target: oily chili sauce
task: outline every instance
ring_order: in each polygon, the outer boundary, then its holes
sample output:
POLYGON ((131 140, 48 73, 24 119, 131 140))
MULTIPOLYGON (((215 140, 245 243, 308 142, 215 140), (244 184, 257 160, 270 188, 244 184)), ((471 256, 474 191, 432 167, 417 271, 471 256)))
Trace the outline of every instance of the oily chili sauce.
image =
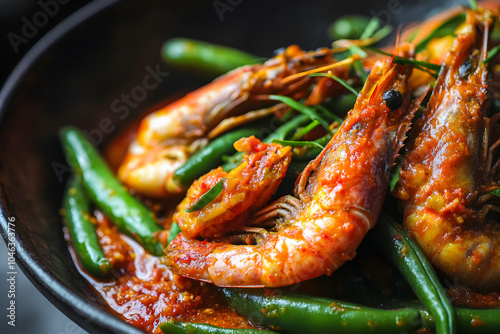
POLYGON ((158 325, 167 320, 172 319, 180 321, 206 323, 222 327, 235 328, 255 328, 244 318, 240 316, 228 306, 225 300, 213 285, 188 279, 175 274, 162 263, 160 258, 150 255, 136 242, 120 233, 110 220, 101 213, 96 210, 96 229, 103 250, 113 267, 111 278, 101 281, 94 278, 79 268, 82 274, 106 302, 112 311, 129 323, 148 332, 162 333, 158 325))

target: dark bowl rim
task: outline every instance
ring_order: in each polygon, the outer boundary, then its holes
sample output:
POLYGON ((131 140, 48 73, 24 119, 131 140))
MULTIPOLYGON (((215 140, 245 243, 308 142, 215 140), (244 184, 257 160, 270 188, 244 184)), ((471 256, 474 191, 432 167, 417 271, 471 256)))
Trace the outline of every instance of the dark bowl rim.
MULTIPOLYGON (((70 289, 46 268, 15 228, 14 229, 15 259, 22 271, 42 294, 63 313, 83 328, 91 332, 116 333, 127 333, 138 334, 144 332, 130 325, 111 313, 102 312, 70 289)), ((10 101, 17 89, 35 64, 47 51, 73 30, 91 18, 120 1, 121 0, 101 0, 90 2, 70 15, 45 34, 21 59, 9 76, 0 91, 0 123, 7 110, 10 101)), ((4 191, 0 182, 0 233, 7 245, 9 241, 9 227, 8 222, 11 217, 4 201, 4 191)))

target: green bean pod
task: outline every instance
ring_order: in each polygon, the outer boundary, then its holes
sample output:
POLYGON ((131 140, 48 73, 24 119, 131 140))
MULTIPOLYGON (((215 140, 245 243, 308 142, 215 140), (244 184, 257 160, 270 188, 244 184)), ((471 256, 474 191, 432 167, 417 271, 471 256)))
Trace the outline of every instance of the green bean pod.
POLYGON ((151 253, 158 256, 163 255, 163 247, 154 236, 163 228, 157 225, 153 213, 137 199, 131 195, 114 175, 96 149, 85 137, 81 131, 74 127, 66 127, 60 131, 60 139, 68 162, 75 172, 80 177, 89 197, 122 232, 132 237, 151 253))
MULTIPOLYGON (((392 310, 370 308, 346 302, 294 294, 280 294, 278 290, 248 289, 241 289, 223 288, 223 292, 232 307, 237 311, 259 326, 271 326, 283 329, 288 333, 301 333, 305 332, 318 333, 398 333, 409 332, 423 328, 434 328, 435 320, 424 306, 413 300, 386 300, 383 307, 392 307, 392 310)), ((456 307, 457 323, 458 334, 497 334, 500 327, 500 309, 472 309, 456 307)))
POLYGON ((226 288, 221 290, 234 309, 257 325, 282 329, 288 333, 379 333, 383 334, 409 332, 419 329, 421 325, 421 313, 416 309, 407 308, 392 310, 376 309, 334 300, 293 294, 284 294, 272 295, 281 290, 245 289, 234 289, 226 288))
POLYGON ((436 333, 443 333, 450 334, 456 332, 456 328, 455 313, 453 307, 432 266, 416 242, 408 236, 406 232, 401 226, 394 223, 391 218, 384 214, 381 214, 378 222, 372 233, 370 240, 376 245, 379 250, 391 260, 408 282, 417 296, 423 304, 433 316, 435 320, 436 333))
POLYGON ((237 129, 224 134, 218 137, 209 143, 202 149, 193 154, 185 163, 174 172, 174 177, 177 183, 182 186, 187 188, 195 180, 221 164, 222 160, 222 156, 233 153, 235 150, 233 146, 234 142, 241 138, 255 135, 260 131, 256 124, 237 129))
POLYGON ((347 39, 355 39, 359 38, 370 21, 370 19, 364 16, 356 15, 348 15, 342 17, 338 19, 330 25, 329 30, 329 36, 332 40, 347 39))
POLYGON ((217 334, 265 334, 277 333, 273 331, 255 329, 242 329, 224 328, 211 325, 207 324, 197 323, 191 323, 176 321, 166 321, 159 325, 159 327, 164 333, 169 334, 208 334, 212 333, 217 334))
POLYGON ((457 319, 458 334, 498 334, 500 327, 500 309, 475 309, 459 308, 455 308, 457 319))
MULTIPOLYGON (((500 326, 500 309, 471 309, 459 307, 455 308, 457 323, 457 334, 498 334, 500 326)), ((430 328, 434 327, 435 320, 425 308, 420 303, 420 305, 411 306, 419 309, 422 318, 423 324, 430 328)))
POLYGON ((74 176, 69 180, 63 200, 62 211, 62 215, 64 223, 67 228, 76 254, 82 267, 95 277, 102 277, 107 275, 111 268, 110 262, 105 256, 98 239, 94 224, 90 220, 91 205, 78 178, 74 176))
POLYGON ((259 59, 255 56, 245 52, 236 49, 213 44, 186 38, 174 38, 164 43, 161 52, 162 57, 166 63, 197 69, 217 75, 223 74, 233 69, 241 66, 259 63, 259 59))

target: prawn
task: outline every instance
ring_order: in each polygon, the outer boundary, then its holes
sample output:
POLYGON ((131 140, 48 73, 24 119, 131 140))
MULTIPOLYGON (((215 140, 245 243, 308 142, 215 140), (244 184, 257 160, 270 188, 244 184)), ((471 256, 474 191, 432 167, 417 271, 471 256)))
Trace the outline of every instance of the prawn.
MULTIPOLYGON (((285 104, 273 105, 277 102, 269 100, 269 95, 276 94, 289 96, 295 99, 301 99, 308 96, 310 87, 312 83, 332 81, 328 78, 314 78, 306 75, 295 79, 292 75, 301 72, 333 71, 335 75, 347 79, 350 64, 355 58, 337 62, 333 59, 333 50, 325 48, 312 52, 304 52, 297 46, 293 45, 263 64, 244 66, 236 69, 218 78, 213 82, 150 114, 142 120, 136 138, 132 143, 118 171, 118 176, 125 185, 141 194, 152 197, 168 197, 184 193, 185 189, 175 182, 173 174, 206 139, 207 135, 223 120, 231 116, 248 115, 248 110, 260 109, 256 115, 270 115, 286 108, 285 104)), ((323 89, 328 85, 324 84, 310 92, 311 102, 318 103, 330 95, 343 91, 339 84, 337 89, 323 89)))
POLYGON ((488 31, 491 24, 490 11, 480 14, 469 10, 465 25, 455 39, 442 67, 432 95, 421 119, 417 121, 414 129, 416 138, 410 142, 402 159, 399 180, 394 195, 400 199, 404 210, 404 225, 434 265, 458 283, 483 289, 500 289, 500 227, 491 221, 490 211, 500 211, 500 200, 490 192, 499 188, 498 162, 491 168, 496 146, 500 145, 499 140, 490 145, 493 125, 499 120, 500 115, 496 114, 489 119, 486 114, 488 69, 483 62, 487 54, 488 31))
MULTIPOLYGON (((168 246, 165 262, 179 275, 228 287, 276 287, 289 285, 325 274, 330 274, 346 261, 353 258, 357 247, 369 229, 373 227, 380 211, 388 188, 389 174, 404 140, 415 111, 407 82, 412 70, 412 65, 397 63, 391 58, 375 64, 354 106, 337 132, 318 157, 311 161, 296 180, 294 192, 295 196, 285 196, 254 213, 240 233, 210 240, 189 239, 183 231, 168 246), (233 241, 240 244, 232 244, 227 241, 233 241)), ((403 57, 410 57, 413 53, 413 46, 407 45, 397 51, 403 57)))

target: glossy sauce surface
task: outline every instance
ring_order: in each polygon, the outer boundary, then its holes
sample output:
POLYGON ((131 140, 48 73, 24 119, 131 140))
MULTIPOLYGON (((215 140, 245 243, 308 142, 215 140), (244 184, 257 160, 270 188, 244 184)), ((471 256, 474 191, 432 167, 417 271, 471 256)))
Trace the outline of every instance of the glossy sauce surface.
POLYGON ((225 300, 218 292, 215 286, 201 282, 194 281, 174 274, 162 263, 160 258, 148 254, 143 248, 130 238, 121 234, 111 222, 99 212, 96 212, 97 233, 106 256, 110 259, 113 269, 112 276, 106 280, 100 281, 87 274, 79 267, 82 274, 103 298, 109 306, 112 311, 129 323, 148 332, 163 333, 156 327, 166 320, 173 319, 181 321, 207 323, 218 326, 236 328, 253 328, 248 321, 229 308, 225 300))

